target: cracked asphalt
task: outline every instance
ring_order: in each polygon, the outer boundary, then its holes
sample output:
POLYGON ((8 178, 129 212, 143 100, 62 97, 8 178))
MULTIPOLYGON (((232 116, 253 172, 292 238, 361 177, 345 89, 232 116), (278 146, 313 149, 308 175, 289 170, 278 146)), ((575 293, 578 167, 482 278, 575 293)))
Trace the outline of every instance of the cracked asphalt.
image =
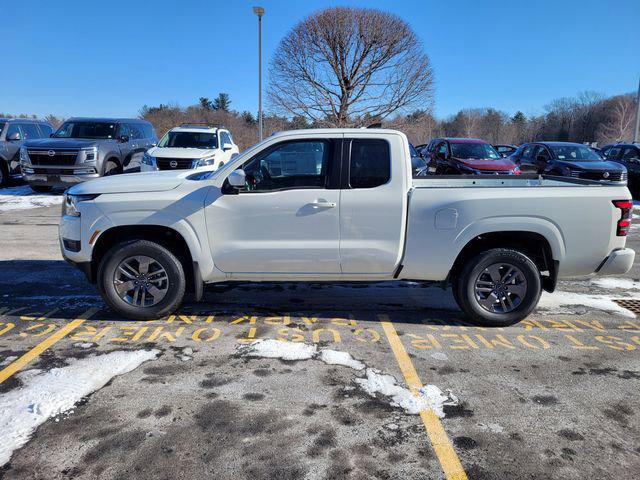
MULTIPOLYGON (((92 313, 79 326, 31 360, 20 370, 63 368, 75 359, 117 351, 158 349, 158 357, 121 376, 117 376, 67 412, 46 421, 0 470, 0 479, 214 478, 287 479, 445 478, 442 463, 420 417, 393 406, 388 397, 367 395, 355 382, 362 374, 351 369, 314 360, 287 361, 238 355, 238 347, 262 338, 311 343, 347 353, 367 366, 394 376, 400 386, 408 382, 381 322, 390 321, 421 382, 453 393, 459 405, 445 407, 441 424, 468 479, 581 479, 638 478, 640 467, 640 320, 629 313, 571 303, 539 310, 527 320, 508 328, 482 328, 467 324, 447 291, 412 282, 360 285, 290 284, 235 284, 210 287, 201 303, 186 302, 179 314, 154 322, 133 322, 119 318, 106 309, 95 288, 60 258, 57 241, 59 206, 0 212, 0 369, 5 368, 84 313, 92 313)), ((640 298, 635 285, 624 288, 604 288, 586 280, 561 281, 560 291, 616 299, 640 298)), ((0 384, 0 396, 27 385, 15 374, 0 384)), ((640 276, 638 263, 624 278, 636 281, 640 276)), ((638 250, 637 229, 633 229, 628 244, 638 250)))

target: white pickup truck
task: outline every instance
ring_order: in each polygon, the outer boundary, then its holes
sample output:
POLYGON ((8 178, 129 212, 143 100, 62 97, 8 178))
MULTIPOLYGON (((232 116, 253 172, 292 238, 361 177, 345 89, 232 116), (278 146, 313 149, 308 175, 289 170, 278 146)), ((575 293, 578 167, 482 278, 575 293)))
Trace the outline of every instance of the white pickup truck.
POLYGON ((217 171, 140 173, 103 178, 76 185, 66 192, 59 232, 63 257, 83 270, 90 281, 97 282, 104 299, 114 311, 132 319, 159 318, 177 310, 187 290, 200 300, 205 284, 230 281, 369 282, 395 280, 435 281, 451 286, 458 305, 472 320, 485 325, 507 325, 525 318, 535 307, 543 290, 553 291, 557 278, 628 272, 636 254, 625 245, 633 205, 627 187, 584 180, 536 176, 473 176, 412 178, 411 158, 407 136, 397 131, 377 129, 319 129, 277 133, 249 149, 217 171))

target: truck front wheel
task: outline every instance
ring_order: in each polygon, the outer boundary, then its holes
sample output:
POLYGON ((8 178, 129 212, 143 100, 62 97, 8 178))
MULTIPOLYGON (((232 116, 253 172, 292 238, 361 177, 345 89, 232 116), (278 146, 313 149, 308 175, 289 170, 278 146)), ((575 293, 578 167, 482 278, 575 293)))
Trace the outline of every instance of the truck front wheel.
POLYGON ((135 240, 117 244, 108 251, 100 263, 97 276, 99 289, 104 299, 111 309, 129 319, 138 320, 156 319, 173 313, 180 305, 184 296, 186 283, 184 271, 180 262, 173 253, 161 245, 147 240, 135 240))
POLYGON ((461 309, 476 323, 489 326, 505 326, 513 324, 527 317, 537 305, 542 291, 539 270, 531 259, 517 250, 502 248, 497 248, 482 253, 471 259, 462 269, 453 286, 456 291, 454 296, 461 309))

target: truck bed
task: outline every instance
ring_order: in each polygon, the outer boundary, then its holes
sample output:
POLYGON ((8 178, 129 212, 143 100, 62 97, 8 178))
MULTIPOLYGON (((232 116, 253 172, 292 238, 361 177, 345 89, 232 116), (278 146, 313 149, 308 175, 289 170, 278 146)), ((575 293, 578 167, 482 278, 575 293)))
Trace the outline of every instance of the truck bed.
POLYGON ((470 242, 480 236, 497 232, 508 235, 512 232, 527 232, 539 235, 541 242, 547 241, 555 261, 559 262, 558 277, 584 276, 595 273, 612 251, 624 248, 626 237, 616 236, 617 221, 620 217, 620 210, 613 205, 612 201, 632 198, 625 185, 553 176, 524 175, 514 176, 446 176, 414 178, 409 194, 408 220, 406 246, 402 278, 425 278, 443 281, 460 251, 470 242))

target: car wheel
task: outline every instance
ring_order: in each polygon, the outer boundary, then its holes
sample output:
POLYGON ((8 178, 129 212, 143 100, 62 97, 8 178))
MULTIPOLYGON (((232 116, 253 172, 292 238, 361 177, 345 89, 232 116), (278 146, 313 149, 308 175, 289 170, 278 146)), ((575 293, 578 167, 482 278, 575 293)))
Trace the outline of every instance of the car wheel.
POLYGON ((54 186, 38 185, 30 185, 30 187, 34 192, 39 193, 47 193, 52 191, 53 187, 54 186))
POLYGON ((113 161, 107 161, 105 165, 104 170, 103 176, 107 176, 114 175, 119 173, 119 167, 117 163, 113 161))
POLYGON ((111 309, 124 317, 135 320, 144 320, 161 318, 174 312, 180 305, 184 297, 186 282, 183 266, 173 253, 159 244, 144 239, 117 244, 109 250, 100 263, 97 276, 99 289, 104 299, 111 309))
POLYGON ((5 164, 4 160, 0 159, 0 187, 1 187, 5 186, 8 182, 8 175, 6 163, 5 164))
POLYGON ((509 326, 527 317, 537 305, 542 290, 539 270, 530 258, 516 250, 500 248, 486 251, 471 259, 462 269, 454 285, 457 290, 455 297, 460 307, 471 320, 479 324, 489 326, 509 326))

